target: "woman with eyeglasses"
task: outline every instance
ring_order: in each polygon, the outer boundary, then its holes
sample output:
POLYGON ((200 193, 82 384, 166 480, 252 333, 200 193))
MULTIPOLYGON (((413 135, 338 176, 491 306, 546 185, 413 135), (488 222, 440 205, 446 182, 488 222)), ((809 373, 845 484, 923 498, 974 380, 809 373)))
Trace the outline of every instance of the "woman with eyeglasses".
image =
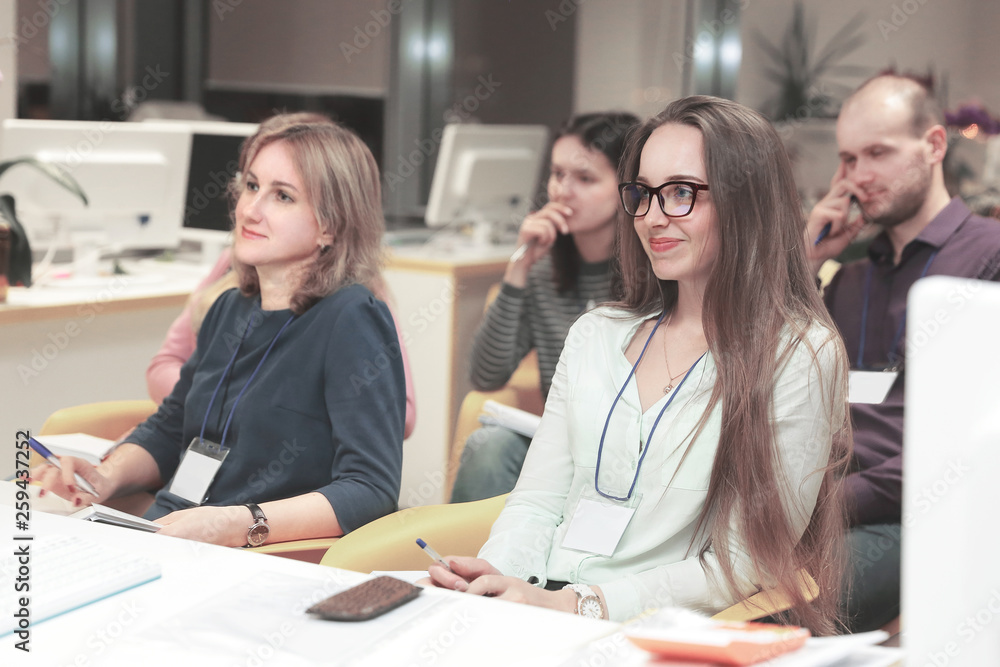
POLYGON ((842 513, 836 473, 845 463, 849 441, 846 356, 807 267, 796 190, 788 159, 773 127, 756 112, 718 97, 690 97, 674 102, 632 134, 620 171, 623 218, 618 230, 617 254, 624 280, 622 301, 586 314, 570 330, 541 421, 516 486, 478 558, 450 558, 451 571, 436 565, 429 570, 435 585, 621 621, 654 607, 683 606, 712 614, 764 588, 785 588, 795 606, 784 618, 823 634, 835 630, 841 573, 842 513), (800 570, 814 577, 821 593, 808 603, 800 590, 800 570))
MULTIPOLYGON (((524 252, 516 252, 506 269, 501 290, 487 312, 475 338, 471 359, 472 386, 483 391, 498 389, 508 382, 520 362, 534 348, 537 352, 542 396, 547 395, 568 329, 581 313, 612 298, 614 224, 619 206, 616 173, 627 133, 637 125, 639 119, 628 113, 590 113, 571 118, 559 131, 552 147, 549 179, 547 185, 548 203, 525 218, 519 230, 518 245, 524 252)), ((451 502, 466 502, 508 493, 516 482, 531 439, 499 426, 488 426, 475 431, 467 441, 453 487, 451 502)))

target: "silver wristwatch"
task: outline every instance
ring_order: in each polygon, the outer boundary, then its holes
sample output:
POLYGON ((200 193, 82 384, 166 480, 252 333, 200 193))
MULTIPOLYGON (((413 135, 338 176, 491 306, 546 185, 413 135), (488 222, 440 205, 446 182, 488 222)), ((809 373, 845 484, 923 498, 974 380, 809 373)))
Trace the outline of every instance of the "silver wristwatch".
POLYGON ((568 584, 563 588, 571 590, 577 595, 577 608, 576 613, 583 617, 597 619, 604 619, 606 616, 604 606, 599 596, 595 593, 591 587, 583 584, 568 584))

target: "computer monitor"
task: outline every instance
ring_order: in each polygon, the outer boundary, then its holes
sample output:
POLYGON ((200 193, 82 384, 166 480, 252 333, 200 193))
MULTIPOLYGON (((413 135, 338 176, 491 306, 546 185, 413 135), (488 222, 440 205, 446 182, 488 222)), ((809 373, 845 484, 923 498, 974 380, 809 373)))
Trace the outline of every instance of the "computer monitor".
POLYGON ((996 352, 996 333, 1000 328, 1000 284, 937 276, 918 281, 909 293, 907 313, 906 381, 904 435, 902 539, 902 616, 907 667, 980 667, 1000 664, 1000 570, 997 566, 1000 540, 996 510, 1000 455, 1000 373, 1000 356, 996 352))
POLYGON ((227 187, 238 171, 238 161, 242 143, 257 130, 258 124, 203 121, 183 121, 191 133, 190 154, 186 178, 186 191, 182 227, 180 233, 181 240, 201 244, 203 260, 211 263, 222 249, 230 243, 231 220, 227 187))
POLYGON ((424 221, 430 227, 469 223, 476 225, 478 238, 487 237, 495 225, 505 223, 517 224, 529 211, 539 186, 539 179, 548 142, 548 128, 540 125, 507 125, 451 124, 444 128, 424 221))
POLYGON ((189 130, 181 125, 157 123, 136 123, 101 121, 49 121, 8 119, 3 122, 0 156, 4 160, 25 156, 64 166, 79 183, 89 200, 89 207, 39 171, 26 166, 14 168, 5 173, 0 186, 0 191, 11 193, 15 198, 21 220, 34 249, 71 247, 73 232, 85 232, 92 237, 100 234, 104 251, 118 252, 135 249, 159 249, 177 247, 184 204, 184 190, 190 150, 189 130))

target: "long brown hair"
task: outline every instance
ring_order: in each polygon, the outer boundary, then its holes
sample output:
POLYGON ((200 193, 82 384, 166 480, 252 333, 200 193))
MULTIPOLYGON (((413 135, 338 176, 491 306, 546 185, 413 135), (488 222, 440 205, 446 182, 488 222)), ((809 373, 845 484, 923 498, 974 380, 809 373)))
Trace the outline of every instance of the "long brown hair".
MULTIPOLYGON (((758 113, 728 100, 704 96, 679 99, 639 127, 631 136, 619 173, 622 182, 636 179, 643 147, 655 128, 671 123, 692 126, 702 131, 707 178, 718 219, 719 252, 703 297, 703 329, 718 370, 709 404, 690 441, 698 437, 715 405, 722 404, 721 428, 706 501, 699 519, 692 548, 703 558, 711 550, 718 559, 727 587, 734 597, 740 597, 731 550, 746 550, 758 585, 783 587, 792 597, 795 606, 784 618, 824 634, 836 630, 842 577, 844 513, 839 481, 848 457, 851 442, 847 399, 847 356, 808 269, 804 249, 804 227, 789 160, 773 127, 758 113), (773 407, 775 378, 798 346, 805 346, 812 353, 830 415, 817 415, 817 419, 829 419, 834 431, 829 465, 820 472, 824 477, 808 527, 800 538, 792 528, 783 476, 777 445, 773 407), (835 377, 823 377, 816 356, 817 348, 830 345, 838 362, 835 377), (819 584, 820 596, 810 604, 801 593, 797 571, 806 570, 819 584), (829 330, 829 338, 815 349, 805 334, 815 322, 829 330)), ((677 281, 658 281, 629 218, 622 213, 616 241, 623 282, 623 305, 636 314, 647 315, 674 308, 678 297, 677 281)))
MULTIPOLYGON (((243 176, 254 159, 265 146, 283 141, 290 150, 294 165, 302 181, 321 231, 332 234, 333 244, 319 252, 291 300, 291 310, 300 315, 321 299, 349 283, 375 284, 383 262, 382 237, 384 232, 379 175, 375 160, 366 145, 350 130, 317 114, 280 114, 263 122, 257 132, 243 144, 239 162, 240 175, 231 185, 231 196, 238 197, 245 185, 243 176)), ((259 293, 259 282, 255 268, 240 263, 234 256, 233 267, 239 277, 240 289, 247 296, 259 293)))

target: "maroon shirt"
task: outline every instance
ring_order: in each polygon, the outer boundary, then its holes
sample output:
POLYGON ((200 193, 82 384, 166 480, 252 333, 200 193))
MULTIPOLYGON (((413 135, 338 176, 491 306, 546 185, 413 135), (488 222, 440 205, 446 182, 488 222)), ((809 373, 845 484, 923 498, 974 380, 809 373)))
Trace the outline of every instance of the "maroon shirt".
MULTIPOLYGON (((955 198, 904 248, 899 266, 893 266, 894 252, 888 236, 883 232, 872 241, 866 258, 843 266, 826 289, 824 297, 827 306, 844 339, 852 370, 861 367, 858 359, 866 278, 869 267, 873 266, 863 364, 870 369, 890 365, 893 339, 905 318, 907 293, 936 251, 926 275, 942 275, 1000 281, 1000 221, 974 215, 960 199, 955 198)), ((852 525, 900 522, 901 508, 904 378, 901 372, 883 404, 851 404, 854 433, 854 453, 846 490, 852 525)), ((896 363, 905 358, 905 331, 899 343, 896 363)))

